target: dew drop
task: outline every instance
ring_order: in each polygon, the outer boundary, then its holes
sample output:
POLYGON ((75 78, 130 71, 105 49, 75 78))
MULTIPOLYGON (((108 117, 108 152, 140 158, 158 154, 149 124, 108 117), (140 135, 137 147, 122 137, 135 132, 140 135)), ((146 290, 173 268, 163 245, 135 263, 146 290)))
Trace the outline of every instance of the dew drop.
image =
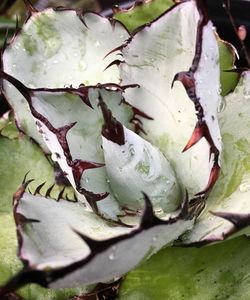
POLYGON ((81 60, 79 63, 79 66, 82 71, 86 70, 88 65, 87 64, 85 61, 81 60))
POLYGON ((155 235, 152 239, 153 242, 156 242, 157 241, 157 237, 155 235))
POLYGON ((242 183, 239 187, 240 192, 244 193, 250 191, 250 183, 242 183))
POLYGON ((36 88, 35 87, 35 85, 34 84, 30 82, 29 84, 28 82, 28 87, 32 89, 36 88))
POLYGON ((135 154, 135 150, 132 144, 130 145, 129 146, 129 153, 132 158, 135 154))
POLYGON ((57 161, 58 159, 57 155, 55 154, 57 153, 52 153, 51 158, 53 161, 57 161))
POLYGON ((244 92, 244 97, 247 101, 248 100, 250 99, 250 91, 246 90, 244 92))
POLYGON ((58 153, 52 153, 51 158, 53 161, 58 161, 59 155, 58 153))
POLYGON ((221 100, 218 106, 217 110, 219 113, 224 111, 226 107, 226 102, 222 97, 221 100))
POLYGON ((108 179, 105 181, 108 183, 110 183, 110 180, 108 179))
POLYGON ((206 62, 208 60, 208 56, 209 55, 205 54, 204 59, 206 62))
POLYGON ((222 90, 222 86, 220 85, 218 89, 218 94, 221 94, 222 90))
POLYGON ((95 44, 96 47, 100 47, 100 45, 101 45, 99 41, 96 41, 95 44))
POLYGON ((162 208, 161 207, 157 207, 157 209, 156 207, 154 211, 155 213, 159 218, 163 216, 164 214, 164 212, 162 208))
POLYGON ((214 221, 216 217, 214 216, 209 216, 208 219, 210 221, 214 221))
POLYGON ((87 176, 85 179, 84 177, 84 180, 87 184, 89 182, 89 178, 87 176))
POLYGON ((134 156, 135 152, 136 151, 132 148, 130 151, 131 156, 134 156))
POLYGON ((60 61, 55 59, 53 62, 53 64, 58 64, 59 62, 60 61))
POLYGON ((110 261, 111 260, 115 260, 115 256, 114 253, 110 253, 109 256, 110 261))

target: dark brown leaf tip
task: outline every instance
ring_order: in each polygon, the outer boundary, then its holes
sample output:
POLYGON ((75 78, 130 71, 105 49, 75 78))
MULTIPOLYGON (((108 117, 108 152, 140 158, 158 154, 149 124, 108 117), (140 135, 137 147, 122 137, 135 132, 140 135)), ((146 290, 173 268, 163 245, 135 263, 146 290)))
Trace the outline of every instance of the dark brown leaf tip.
POLYGON ((246 227, 250 225, 250 214, 241 214, 226 212, 211 212, 213 211, 209 212, 215 216, 222 218, 230 222, 235 226, 237 230, 239 230, 246 227))
POLYGON ((195 215, 194 211, 191 212, 190 208, 189 210, 189 199, 187 191, 186 190, 185 196, 182 202, 180 210, 180 213, 176 216, 172 218, 171 217, 167 220, 163 220, 158 218, 154 213, 153 206, 150 199, 147 194, 143 193, 145 204, 145 206, 141 220, 141 224, 140 228, 145 230, 157 225, 165 225, 172 224, 176 222, 181 219, 184 220, 192 220, 195 215))
POLYGON ((175 75, 171 85, 171 88, 173 88, 175 81, 181 81, 186 90, 190 89, 195 87, 195 81, 192 73, 190 72, 180 72, 175 75))
POLYGON ((25 176, 23 181, 21 185, 16 192, 13 197, 13 202, 14 208, 17 206, 26 189, 30 183, 34 181, 34 179, 27 180, 27 177, 26 179, 28 172, 25 176))
POLYGON ((141 220, 141 226, 143 229, 147 229, 153 226, 151 225, 157 223, 158 223, 159 219, 155 216, 152 203, 151 202, 151 201, 146 193, 142 192, 144 199, 145 205, 143 213, 141 220))
POLYGON ((113 117, 111 110, 109 110, 100 93, 99 94, 99 105, 102 111, 104 122, 102 129, 102 135, 107 139, 119 145, 124 145, 125 143, 125 136, 124 132, 123 125, 113 117))
POLYGON ((185 152, 186 151, 200 141, 200 139, 204 137, 204 130, 203 126, 199 126, 199 124, 197 124, 192 134, 192 135, 187 144, 184 148, 182 152, 185 152))
POLYGON ((208 12, 206 1, 207 0, 196 0, 196 4, 198 9, 201 16, 201 21, 203 26, 205 26, 208 22, 209 21, 208 12))
POLYGON ((78 189, 79 187, 80 189, 80 182, 82 175, 85 170, 99 168, 104 166, 106 164, 101 163, 97 163, 93 162, 85 161, 77 159, 73 161, 72 165, 73 175, 78 189))

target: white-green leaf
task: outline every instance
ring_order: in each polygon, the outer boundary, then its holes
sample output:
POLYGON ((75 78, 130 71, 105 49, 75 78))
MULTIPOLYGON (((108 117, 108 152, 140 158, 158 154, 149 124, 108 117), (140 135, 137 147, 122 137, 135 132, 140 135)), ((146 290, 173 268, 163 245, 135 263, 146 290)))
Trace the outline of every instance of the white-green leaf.
MULTIPOLYGON (((72 86, 77 87, 81 84, 90 85, 94 85, 98 83, 119 82, 119 71, 116 65, 104 70, 110 63, 117 58, 116 54, 111 54, 105 57, 110 51, 124 43, 128 36, 127 32, 119 22, 112 23, 107 19, 91 12, 81 16, 77 11, 69 10, 64 11, 49 9, 42 12, 32 14, 30 18, 24 25, 21 31, 16 37, 14 41, 5 49, 3 56, 3 67, 4 71, 18 79, 24 84, 30 88, 39 88, 43 87, 52 88, 67 87, 72 86)), ((40 143, 46 148, 42 142, 40 136, 35 129, 34 121, 32 120, 29 109, 22 95, 19 94, 17 90, 6 83, 5 88, 5 93, 10 104, 14 109, 19 127, 26 133, 40 143)))
POLYGON ((217 117, 217 108, 220 100, 219 83, 219 55, 218 48, 212 25, 209 21, 202 27, 203 15, 197 10, 195 1, 188 1, 178 5, 164 14, 160 18, 146 26, 135 34, 132 39, 122 51, 125 63, 121 65, 122 84, 137 83, 141 86, 136 89, 125 90, 125 99, 154 120, 141 119, 146 134, 145 138, 153 144, 159 147, 174 167, 178 179, 193 197, 197 193, 207 189, 214 169, 217 174, 219 167, 218 154, 221 149, 221 141, 217 117), (176 82, 172 85, 174 79, 180 80, 183 84, 176 82), (210 151, 213 147, 212 153, 210 158, 210 151), (188 151, 182 152, 184 148, 188 151))
POLYGON ((144 208, 144 200, 142 191, 148 195, 154 207, 155 211, 172 212, 177 209, 182 199, 182 194, 173 169, 170 164, 160 151, 142 138, 127 128, 123 127, 125 139, 125 145, 119 145, 103 137, 102 142, 104 153, 106 168, 111 188, 115 195, 117 200, 123 207, 136 211, 144 208))
POLYGON ((92 212, 87 211, 84 206, 79 203, 68 202, 62 199, 58 201, 28 194, 23 191, 26 184, 17 191, 15 198, 15 214, 19 238, 20 256, 22 260, 26 261, 26 265, 22 272, 6 286, 20 286, 25 278, 26 282, 33 282, 54 287, 72 287, 81 284, 88 284, 108 281, 120 276, 132 269, 144 259, 150 256, 166 245, 170 244, 184 232, 193 226, 193 220, 185 212, 184 208, 186 203, 176 217, 160 220, 155 216, 149 199, 145 196, 145 208, 139 225, 133 228, 127 228, 123 226, 115 226, 101 219, 92 212))
POLYGON ((222 103, 221 110, 219 114, 219 121, 223 140, 222 165, 221 175, 207 201, 205 210, 199 218, 193 230, 184 239, 185 243, 205 242, 209 242, 218 240, 222 240, 234 232, 246 226, 250 223, 250 145, 249 141, 250 127, 250 71, 243 73, 239 83, 234 92, 225 97, 222 103), (211 212, 218 213, 222 213, 221 217, 211 214, 211 212))

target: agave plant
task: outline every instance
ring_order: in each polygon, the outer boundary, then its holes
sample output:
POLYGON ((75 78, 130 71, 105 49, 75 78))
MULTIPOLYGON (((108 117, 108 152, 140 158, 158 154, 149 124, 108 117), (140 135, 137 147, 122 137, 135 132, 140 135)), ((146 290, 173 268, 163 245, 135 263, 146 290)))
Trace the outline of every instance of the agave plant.
POLYGON ((1 289, 2 295, 29 283, 37 283, 46 287, 71 287, 111 281, 122 276, 163 247, 177 243, 181 245, 202 245, 224 240, 233 234, 245 234, 250 223, 249 198, 250 188, 248 131, 250 126, 249 109, 250 88, 249 84, 250 72, 244 72, 237 88, 225 98, 221 97, 219 40, 207 15, 203 2, 190 0, 181 2, 173 6, 152 22, 141 27, 131 35, 121 23, 90 13, 82 15, 79 11, 59 8, 37 11, 27 2, 30 15, 22 29, 17 32, 10 44, 6 44, 2 56, 2 89, 14 111, 18 128, 36 141, 42 148, 57 163, 75 191, 76 199, 71 199, 63 189, 55 200, 51 198, 52 187, 42 196, 43 183, 38 186, 34 193, 29 193, 27 187, 31 180, 26 178, 14 196, 14 210, 19 246, 18 254, 24 265, 23 269, 1 289))

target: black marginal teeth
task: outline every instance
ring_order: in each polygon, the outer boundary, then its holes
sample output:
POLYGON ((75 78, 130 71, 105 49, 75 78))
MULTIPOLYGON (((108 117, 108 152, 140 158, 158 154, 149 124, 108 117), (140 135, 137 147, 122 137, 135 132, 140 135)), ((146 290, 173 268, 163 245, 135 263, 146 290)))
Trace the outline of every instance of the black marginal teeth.
POLYGON ((53 185, 49 187, 47 191, 46 190, 45 198, 51 198, 51 193, 55 185, 54 183, 53 185))
POLYGON ((216 216, 224 219, 234 224, 235 226, 238 230, 250 225, 250 214, 241 214, 226 212, 209 212, 216 216))
POLYGON ((41 195, 41 190, 44 186, 46 182, 43 182, 43 183, 39 185, 36 189, 34 193, 34 195, 38 195, 36 194, 41 195))
POLYGON ((65 185, 58 195, 57 200, 58 201, 61 199, 63 199, 63 195, 65 191, 66 188, 65 185))
POLYGON ((119 59, 115 60, 112 62, 106 67, 105 67, 104 71, 111 67, 115 65, 118 66, 122 63, 124 63, 124 61, 118 60, 119 59))

